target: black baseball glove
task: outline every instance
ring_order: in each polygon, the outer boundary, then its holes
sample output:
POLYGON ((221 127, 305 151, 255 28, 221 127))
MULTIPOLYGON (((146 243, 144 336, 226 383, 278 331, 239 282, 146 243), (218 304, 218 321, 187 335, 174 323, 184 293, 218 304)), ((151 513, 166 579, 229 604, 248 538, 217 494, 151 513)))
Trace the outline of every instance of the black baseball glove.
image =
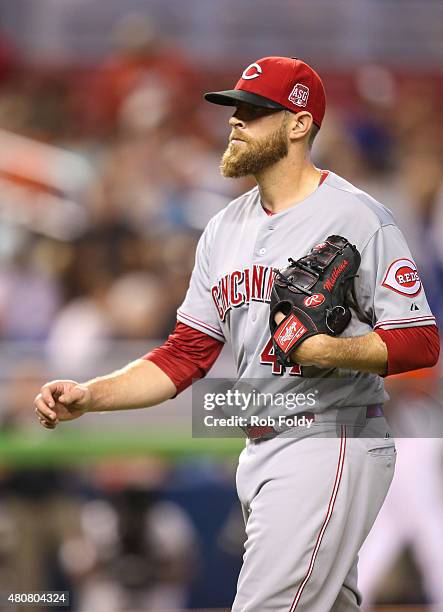
POLYGON ((361 258, 357 248, 341 236, 331 235, 324 242, 314 247, 308 255, 297 260, 289 259, 290 264, 287 268, 276 272, 270 303, 270 326, 275 354, 278 361, 282 366, 291 365, 290 354, 305 340, 311 336, 324 333, 335 336, 343 332, 351 320, 350 306, 358 309, 354 288, 354 279, 360 266, 361 258), (277 312, 282 312, 286 317, 277 325, 274 319, 277 312))

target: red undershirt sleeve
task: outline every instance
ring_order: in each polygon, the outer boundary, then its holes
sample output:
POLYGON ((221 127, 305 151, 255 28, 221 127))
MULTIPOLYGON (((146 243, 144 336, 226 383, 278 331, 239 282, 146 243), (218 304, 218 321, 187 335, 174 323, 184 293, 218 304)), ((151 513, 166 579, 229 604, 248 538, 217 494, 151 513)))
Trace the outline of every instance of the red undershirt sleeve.
POLYGON ((433 367, 437 362, 439 357, 440 347, 440 342, 438 329, 436 325, 429 325, 404 328, 388 329, 376 329, 375 331, 381 338, 387 346, 388 356, 388 362, 387 375, 397 374, 422 368, 433 367))
POLYGON ((177 394, 185 389, 196 379, 203 378, 213 365, 222 350, 224 343, 196 329, 190 327, 178 321, 176 327, 163 345, 154 349, 141 358, 154 362, 172 381, 177 389, 177 394))
MULTIPOLYGON (((193 380, 204 377, 215 362, 223 347, 223 342, 178 321, 175 329, 163 345, 154 349, 142 357, 153 362, 167 374, 177 388, 178 394, 191 384, 193 380)), ((388 357, 387 375, 392 375, 422 368, 431 367, 437 363, 439 357, 440 345, 439 335, 437 325, 392 329, 388 330, 380 329, 374 330, 387 345, 388 357)))

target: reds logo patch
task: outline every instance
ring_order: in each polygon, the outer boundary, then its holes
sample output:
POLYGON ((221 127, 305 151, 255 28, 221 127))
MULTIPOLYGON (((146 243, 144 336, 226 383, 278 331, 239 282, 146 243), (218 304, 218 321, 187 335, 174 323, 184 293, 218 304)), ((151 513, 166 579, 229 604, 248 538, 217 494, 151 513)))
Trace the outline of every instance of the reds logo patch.
POLYGON ((306 107, 308 102, 309 94, 309 88, 303 84, 297 83, 294 87, 290 94, 288 98, 292 103, 299 107, 306 107))
POLYGON ((402 295, 409 297, 414 297, 418 295, 422 288, 421 280, 415 263, 411 260, 404 258, 403 259, 399 259, 390 264, 383 281, 382 285, 402 295))
POLYGON ((262 74, 263 70, 261 66, 257 63, 252 63, 244 70, 242 74, 242 78, 245 80, 251 80, 257 78, 262 74))
POLYGON ((294 314, 291 314, 276 337, 275 340, 278 346, 286 353, 296 342, 300 338, 307 332, 307 328, 302 323, 294 314))
POLYGON ((303 302, 305 306, 309 308, 313 308, 317 307, 322 304, 325 300, 325 296, 323 294, 319 293, 318 294, 314 294, 305 298, 303 302))

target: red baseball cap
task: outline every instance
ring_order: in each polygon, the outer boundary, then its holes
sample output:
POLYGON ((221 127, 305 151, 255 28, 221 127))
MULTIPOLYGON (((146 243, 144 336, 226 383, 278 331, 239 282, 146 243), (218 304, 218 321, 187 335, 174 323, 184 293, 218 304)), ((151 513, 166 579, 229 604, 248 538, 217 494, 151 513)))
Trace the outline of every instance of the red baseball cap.
POLYGON ((241 77, 233 90, 205 93, 204 98, 208 101, 219 105, 234 106, 239 102, 245 102, 259 107, 289 110, 295 113, 305 110, 311 113, 314 123, 320 128, 325 112, 326 103, 324 86, 320 77, 309 65, 297 58, 271 56, 260 59, 249 65, 243 72, 241 77))

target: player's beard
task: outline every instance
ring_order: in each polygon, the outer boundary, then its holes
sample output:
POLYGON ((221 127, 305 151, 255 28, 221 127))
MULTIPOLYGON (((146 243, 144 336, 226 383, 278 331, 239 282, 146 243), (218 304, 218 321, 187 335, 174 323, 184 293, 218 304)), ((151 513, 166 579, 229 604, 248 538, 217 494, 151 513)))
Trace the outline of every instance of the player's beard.
POLYGON ((241 144, 230 142, 228 147, 224 153, 221 160, 220 169, 223 176, 229 178, 236 178, 251 175, 256 175, 279 161, 288 155, 289 149, 289 142, 286 129, 287 122, 284 118, 279 128, 269 135, 255 140, 248 140, 241 144))

